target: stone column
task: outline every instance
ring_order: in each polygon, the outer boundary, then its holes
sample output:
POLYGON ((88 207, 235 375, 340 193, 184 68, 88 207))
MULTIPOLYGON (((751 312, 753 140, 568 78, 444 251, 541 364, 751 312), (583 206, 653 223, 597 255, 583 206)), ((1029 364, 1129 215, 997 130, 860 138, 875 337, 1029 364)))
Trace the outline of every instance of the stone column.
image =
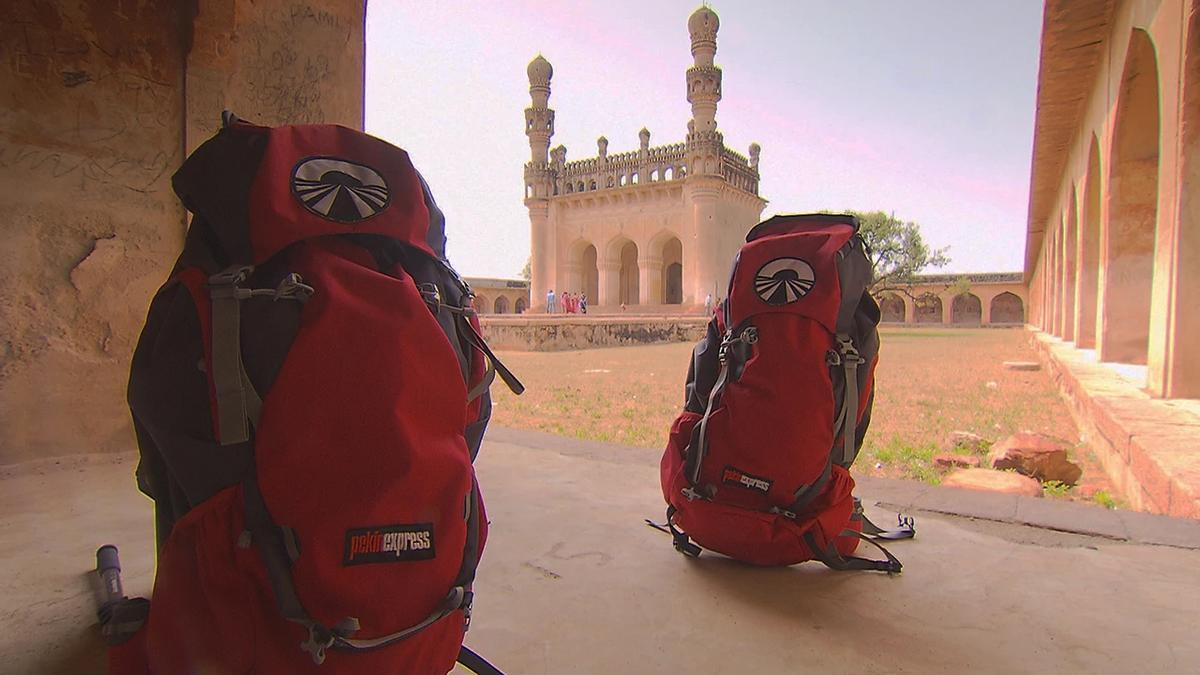
POLYGON ((916 324, 916 304, 913 299, 902 295, 901 298, 904 303, 905 313, 905 324, 916 324))
POLYGON ((721 235, 717 212, 717 201, 723 182, 719 177, 691 175, 686 179, 687 198, 691 205, 694 237, 691 256, 684 255, 684 277, 685 289, 690 290, 691 304, 702 304, 707 294, 712 293, 714 301, 720 296, 724 277, 728 272, 718 260, 721 247, 721 235))
POLYGON ((662 280, 663 260, 658 257, 647 257, 639 260, 639 304, 644 305, 663 305, 663 289, 662 280))
POLYGON ((549 220, 549 204, 547 200, 539 199, 525 200, 529 211, 531 226, 531 278, 530 282, 531 302, 531 311, 541 313, 546 312, 546 297, 548 289, 553 288, 557 296, 561 294, 561 289, 555 287, 556 279, 556 237, 549 220))
POLYGON ((947 293, 939 296, 942 303, 942 324, 947 325, 952 324, 954 317, 953 306, 954 294, 947 293))
POLYGON ((988 325, 992 323, 991 314, 991 305, 997 294, 994 294, 985 300, 983 296, 980 296, 981 310, 981 325, 988 325))
POLYGON ((621 266, 619 261, 610 261, 606 260, 597 262, 599 281, 599 305, 612 308, 619 305, 620 271, 621 266))

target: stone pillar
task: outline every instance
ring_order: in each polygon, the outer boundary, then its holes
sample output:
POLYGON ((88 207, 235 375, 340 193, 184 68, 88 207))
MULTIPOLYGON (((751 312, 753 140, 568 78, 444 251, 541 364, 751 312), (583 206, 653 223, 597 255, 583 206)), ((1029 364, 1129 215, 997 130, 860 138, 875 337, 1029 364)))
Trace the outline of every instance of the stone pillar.
POLYGON ((4 57, 0 62, 0 199, 5 211, 0 221, 0 322, 4 335, 0 359, 0 465, 68 454, 126 452, 136 447, 125 396, 130 360, 152 296, 167 277, 183 243, 188 219, 171 187, 171 178, 189 151, 216 131, 224 107, 259 123, 327 121, 362 127, 363 3, 359 0, 331 0, 316 7, 284 0, 201 0, 187 3, 145 0, 135 3, 9 2, 0 10, 4 57))
POLYGON ((556 287, 557 257, 555 233, 549 221, 549 202, 544 199, 528 199, 525 204, 529 210, 531 226, 531 274, 530 287, 532 312, 545 312, 547 290, 553 288, 557 296, 561 296, 562 289, 556 287))
POLYGON ((648 256, 639 260, 639 304, 644 305, 658 305, 663 304, 663 291, 662 280, 663 262, 661 258, 648 256))
POLYGON ((953 306, 954 294, 946 293, 939 296, 942 304, 942 325, 948 325, 953 323, 954 315, 953 306))
POLYGON ((723 182, 720 178, 700 175, 689 175, 685 182, 687 199, 691 206, 691 214, 693 229, 692 256, 684 255, 684 276, 685 290, 690 292, 692 305, 702 304, 707 294, 713 294, 714 301, 722 295, 723 279, 728 273, 727 265, 723 267, 719 259, 722 238, 717 213, 717 201, 723 182))
POLYGON ((186 148, 189 153, 219 130, 221 110, 228 109, 252 122, 265 125, 332 123, 363 129, 364 7, 360 0, 339 0, 309 4, 286 0, 199 0, 193 23, 186 72, 186 148), (347 48, 329 49, 327 45, 346 45, 347 48))
POLYGON ((604 260, 597 263, 599 280, 599 299, 598 304, 610 308, 617 307, 620 303, 619 299, 620 279, 620 270, 621 266, 619 261, 604 260))
POLYGON ((981 294, 980 298, 981 308, 981 325, 988 325, 992 323, 991 314, 991 305, 995 298, 999 294, 995 294, 985 299, 981 294))
POLYGON ((904 317, 905 324, 916 324, 916 304, 914 300, 902 294, 901 298, 904 304, 905 318, 904 317))

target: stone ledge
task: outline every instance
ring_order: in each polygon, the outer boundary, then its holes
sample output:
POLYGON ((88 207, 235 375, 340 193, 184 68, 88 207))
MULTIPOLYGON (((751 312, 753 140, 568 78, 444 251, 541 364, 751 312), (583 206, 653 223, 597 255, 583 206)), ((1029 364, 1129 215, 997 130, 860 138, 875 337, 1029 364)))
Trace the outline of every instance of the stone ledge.
POLYGON ((1121 495, 1137 510, 1190 518, 1200 518, 1200 415, 1195 401, 1153 399, 1139 387, 1102 364, 1093 361, 1071 345, 1031 328, 1032 340, 1045 366, 1060 387, 1084 439, 1094 451, 1121 495))

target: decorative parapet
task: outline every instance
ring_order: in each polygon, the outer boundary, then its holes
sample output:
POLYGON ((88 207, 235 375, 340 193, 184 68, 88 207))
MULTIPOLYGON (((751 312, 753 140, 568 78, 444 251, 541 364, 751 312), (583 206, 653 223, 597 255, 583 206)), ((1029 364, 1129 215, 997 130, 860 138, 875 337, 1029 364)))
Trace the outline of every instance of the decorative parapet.
POLYGON ((758 191, 759 175, 758 171, 750 166, 749 160, 744 156, 728 148, 723 148, 722 157, 721 174, 728 184, 738 189, 757 195, 758 191))
MULTIPOLYGON (((595 190, 615 189, 648 183, 680 180, 688 174, 687 146, 684 142, 625 152, 553 164, 549 166, 554 186, 553 194, 557 196, 595 190)), ((723 147, 722 175, 731 186, 754 195, 758 194, 759 173, 745 156, 723 147)))

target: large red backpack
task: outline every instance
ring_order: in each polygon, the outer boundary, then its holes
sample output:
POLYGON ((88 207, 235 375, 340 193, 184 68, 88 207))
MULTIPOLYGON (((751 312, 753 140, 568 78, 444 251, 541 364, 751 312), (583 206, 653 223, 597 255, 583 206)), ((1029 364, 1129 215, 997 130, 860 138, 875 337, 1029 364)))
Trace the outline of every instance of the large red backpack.
POLYGON ((815 558, 836 569, 866 569, 899 573, 901 563, 885 550, 887 560, 875 561, 851 556, 862 537, 901 538, 912 536, 911 520, 902 519, 900 528, 885 531, 866 520, 852 492, 855 483, 849 473, 870 421, 875 368, 879 347, 879 308, 869 293, 871 266, 854 216, 816 214, 773 217, 750 230, 734 264, 727 296, 694 350, 687 383, 685 408, 673 424, 661 464, 661 482, 668 506, 666 527, 680 552, 699 556, 701 546, 756 565, 789 565, 815 558))
POLYGON ((244 123, 227 114, 225 128, 195 151, 173 178, 175 190, 193 216, 183 254, 153 301, 132 364, 128 395, 141 453, 138 486, 155 501, 159 558, 148 619, 135 638, 110 655, 111 670, 140 673, 445 673, 455 665, 470 617, 475 573, 486 539, 487 522, 472 464, 490 415, 489 386, 497 372, 518 394, 521 386, 484 345, 470 302, 471 291, 445 259, 445 220, 404 151, 361 132, 332 125, 267 128, 244 123))

